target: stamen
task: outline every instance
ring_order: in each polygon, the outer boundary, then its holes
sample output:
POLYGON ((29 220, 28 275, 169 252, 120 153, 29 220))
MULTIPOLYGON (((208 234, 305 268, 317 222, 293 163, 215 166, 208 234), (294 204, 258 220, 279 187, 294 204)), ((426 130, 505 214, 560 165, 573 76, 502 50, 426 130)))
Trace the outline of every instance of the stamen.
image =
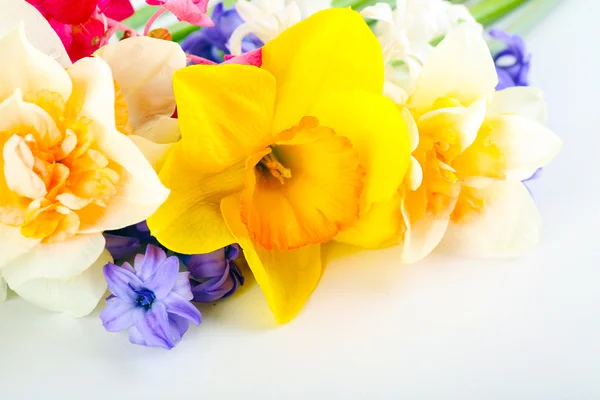
POLYGON ((279 180, 281 184, 284 184, 284 178, 288 179, 292 177, 291 171, 289 168, 285 168, 277 158, 275 154, 271 152, 262 158, 259 165, 267 169, 270 174, 274 177, 279 180))

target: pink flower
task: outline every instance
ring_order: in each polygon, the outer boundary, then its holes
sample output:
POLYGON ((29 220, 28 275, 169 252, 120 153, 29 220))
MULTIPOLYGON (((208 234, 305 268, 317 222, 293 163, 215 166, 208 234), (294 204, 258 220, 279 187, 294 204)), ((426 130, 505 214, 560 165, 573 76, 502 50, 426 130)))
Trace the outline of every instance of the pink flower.
POLYGON ((184 21, 199 26, 214 26, 213 22, 207 14, 207 9, 209 0, 146 0, 147 4, 154 6, 161 6, 175 15, 180 21, 184 21))
POLYGON ((31 4, 44 16, 58 35, 73 62, 92 54, 101 46, 107 44, 109 37, 115 32, 105 23, 105 19, 119 21, 129 17, 133 14, 134 10, 129 0, 26 0, 31 4))

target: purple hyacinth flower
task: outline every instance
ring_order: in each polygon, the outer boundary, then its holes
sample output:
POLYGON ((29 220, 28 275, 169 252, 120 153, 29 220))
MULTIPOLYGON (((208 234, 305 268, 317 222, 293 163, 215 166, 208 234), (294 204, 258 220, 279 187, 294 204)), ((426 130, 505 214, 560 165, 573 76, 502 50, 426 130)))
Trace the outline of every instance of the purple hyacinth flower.
POLYGON ((104 237, 106 242, 106 248, 114 259, 119 259, 127 256, 137 251, 141 246, 140 240, 134 237, 123 236, 106 233, 104 233, 104 237))
POLYGON ((531 54, 526 51, 525 43, 522 37, 518 35, 512 35, 498 29, 490 29, 489 36, 505 44, 505 48, 494 56, 494 61, 498 77, 498 84, 495 90, 501 90, 509 87, 520 86, 528 86, 528 77, 530 66, 531 54))
POLYGON ((234 261, 240 255, 240 249, 238 245, 234 244, 207 254, 200 254, 184 257, 183 260, 194 279, 192 282, 192 292, 194 296, 194 301, 199 302, 211 302, 228 297, 234 293, 244 282, 244 278, 234 261))
MULTIPOLYGON (((235 9, 236 8, 225 9, 223 4, 219 3, 214 8, 211 17, 215 25, 212 27, 207 27, 191 34, 182 42, 182 47, 185 52, 191 54, 210 60, 216 63, 220 63, 224 61, 223 54, 230 54, 228 43, 233 31, 244 22, 235 9)), ((246 53, 262 46, 262 42, 254 35, 249 35, 242 41, 242 51, 246 53)))
POLYGON ((133 268, 129 263, 125 263, 120 267, 111 263, 105 264, 103 272, 112 295, 107 300, 106 306, 100 315, 104 328, 110 332, 129 331, 129 341, 135 344, 172 349, 188 330, 190 321, 199 326, 202 319, 200 312, 189 302, 193 297, 191 290, 188 272, 179 273, 179 259, 174 256, 168 258, 161 248, 149 244, 145 254, 138 254, 135 259, 133 268))

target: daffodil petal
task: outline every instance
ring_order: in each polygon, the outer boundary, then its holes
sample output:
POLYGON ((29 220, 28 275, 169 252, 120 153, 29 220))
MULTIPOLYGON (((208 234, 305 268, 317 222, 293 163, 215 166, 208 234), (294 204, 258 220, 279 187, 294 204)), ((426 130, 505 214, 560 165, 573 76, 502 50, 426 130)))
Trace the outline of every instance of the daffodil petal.
POLYGON ((179 128, 179 124, 178 119, 168 117, 160 116, 150 120, 136 129, 134 130, 134 134, 158 144, 171 144, 181 139, 181 134, 179 128))
POLYGON ((403 197, 401 205, 401 209, 405 231, 401 241, 402 251, 401 262, 406 263, 412 263, 422 260, 436 248, 442 239, 449 223, 450 215, 456 200, 449 200, 446 209, 442 210, 436 214, 424 212, 423 197, 425 188, 421 187, 416 191, 408 191, 403 197))
POLYGON ((399 194, 387 202, 373 203, 369 211, 362 215, 359 221, 351 228, 343 231, 335 237, 335 241, 348 244, 359 247, 374 249, 382 248, 392 246, 397 244, 403 228, 401 209, 401 198, 399 194))
POLYGON ((433 50, 426 62, 417 80, 414 92, 409 100, 410 107, 420 110, 431 106, 436 99, 450 96, 460 101, 463 105, 468 106, 477 100, 494 92, 497 81, 497 76, 493 60, 490 54, 489 48, 478 30, 470 24, 461 24, 447 35, 443 41, 433 50))
POLYGON ((48 90, 60 94, 65 101, 69 98, 72 88, 71 80, 63 67, 51 57, 32 46, 25 36, 23 24, 19 24, 6 34, 0 38, 0 59, 9 61, 3 62, 1 71, 2 77, 0 81, 0 100, 10 97, 16 89, 20 89, 25 94, 42 90, 48 90))
POLYGON ((7 293, 8 289, 6 282, 0 273, 0 302, 1 302, 5 301, 7 297, 7 293))
POLYGON ((420 132, 433 131, 445 129, 451 130, 457 133, 461 151, 469 147, 476 139, 481 126, 485 118, 486 108, 486 99, 482 98, 474 102, 468 107, 456 107, 436 109, 421 116, 418 124, 420 132))
POLYGON ((108 158, 121 166, 120 178, 117 184, 117 194, 111 198, 106 208, 92 205, 81 211, 81 233, 92 233, 121 228, 142 221, 155 212, 158 207, 168 197, 168 191, 162 184, 153 168, 130 138, 117 131, 115 126, 114 107, 110 106, 114 103, 114 88, 110 69, 106 63, 99 58, 86 58, 78 61, 68 71, 76 87, 70 101, 71 105, 83 115, 101 124, 95 131, 96 141, 102 153, 108 158))
POLYGON ((490 98, 487 109, 487 116, 498 116, 504 114, 512 114, 531 119, 541 124, 545 124, 547 119, 547 106, 543 96, 543 92, 537 88, 529 87, 511 87, 494 93, 490 98))
POLYGON ((168 198, 148 220, 148 224, 153 235, 158 239, 161 244, 174 251, 185 254, 205 254, 235 242, 221 214, 220 207, 221 199, 231 194, 242 190, 244 167, 243 162, 220 173, 210 174, 204 174, 188 161, 184 152, 183 145, 180 141, 169 155, 160 173, 161 178, 166 186, 170 188, 171 192, 168 198))
POLYGON ((152 166, 155 171, 159 172, 164 164, 168 155, 175 145, 175 143, 163 144, 156 143, 140 136, 132 135, 128 138, 132 140, 152 166))
POLYGON ((403 180, 409 165, 411 147, 405 122, 395 104, 390 100, 380 94, 376 94, 362 91, 336 92, 325 96, 310 110, 309 115, 317 117, 321 125, 331 128, 338 134, 348 138, 358 153, 361 164, 365 170, 364 187, 361 199, 361 209, 367 210, 372 203, 379 202, 386 202, 392 199, 397 192, 403 180))
MULTIPOLYGON (((66 313, 74 317, 82 317, 91 313, 106 293, 106 283, 102 270, 103 266, 113 260, 108 251, 104 250, 97 259, 91 261, 83 272, 69 279, 50 279, 44 278, 28 280, 19 286, 14 286, 7 280, 9 285, 19 296, 32 303, 49 310, 66 313)), ((76 251, 70 250, 69 252, 60 254, 63 261, 67 257, 79 257, 76 251)))
POLYGON ((277 248, 281 250, 290 250, 310 244, 325 243, 334 237, 340 230, 353 225, 359 217, 359 201, 363 185, 364 169, 360 166, 358 154, 348 139, 335 133, 327 127, 318 126, 315 118, 304 118, 300 124, 284 134, 293 134, 292 140, 279 142, 272 149, 268 149, 249 158, 247 162, 247 168, 241 200, 241 217, 255 240, 266 248, 277 248), (275 178, 264 163, 257 165, 267 155, 278 160, 289 173, 287 177, 275 178))
POLYGON ((172 84, 172 79, 175 71, 186 66, 186 56, 180 45, 174 42, 142 36, 130 38, 111 45, 101 47, 95 54, 107 62, 113 73, 114 78, 118 83, 127 102, 131 126, 135 130, 148 121, 158 116, 170 117, 175 109, 175 99, 172 84))
POLYGON ((23 22, 27 38, 34 47, 57 61, 61 66, 66 67, 71 64, 69 57, 60 39, 48 22, 31 4, 24 0, 0 0, 0 9, 3 11, 0 14, 0 37, 12 29, 17 24, 23 22))
POLYGON ((20 232, 20 228, 5 225, 0 223, 0 253, 2 256, 0 259, 0 270, 9 265, 14 260, 27 253, 39 243, 40 239, 32 239, 23 237, 20 232))
POLYGON ((261 288, 276 319, 280 323, 286 323, 296 316, 318 284, 322 273, 322 266, 320 250, 320 245, 309 245, 296 250, 284 251, 265 249, 251 239, 245 226, 240 219, 239 196, 233 195, 222 200, 221 207, 224 217, 236 240, 241 246, 249 266, 252 271, 257 282, 261 288))
POLYGON ((463 153, 455 159, 453 165, 465 180, 466 184, 472 186, 481 186, 497 179, 506 179, 516 181, 522 181, 532 176, 538 169, 547 165, 558 153, 562 146, 562 141, 549 129, 533 120, 516 115, 504 114, 498 117, 488 118, 476 141, 463 153))
POLYGON ((185 153, 192 159, 199 170, 207 173, 220 171, 245 159, 248 155, 256 153, 272 143, 273 137, 270 128, 275 98, 275 80, 271 74, 257 67, 246 65, 226 64, 228 65, 197 65, 177 71, 174 78, 174 87, 177 101, 179 121, 185 153))
POLYGON ((280 132, 297 124, 303 116, 308 115, 313 105, 330 92, 361 90, 381 94, 383 89, 383 58, 381 48, 376 38, 360 15, 349 8, 343 9, 339 8, 321 11, 293 26, 263 47, 263 61, 262 68, 270 72, 277 79, 277 97, 273 127, 273 132, 280 132))
POLYGON ((11 287, 19 287, 28 281, 42 278, 68 280, 81 273, 91 265, 100 255, 104 251, 105 241, 101 233, 91 235, 77 235, 65 241, 48 244, 40 243, 18 258, 9 263, 3 270, 4 277, 11 287))
POLYGON ((540 241, 541 219, 534 202, 526 187, 520 182, 499 181, 480 189, 470 188, 476 195, 483 200, 483 206, 479 212, 474 214, 463 222, 451 222, 439 247, 440 251, 475 257, 489 257, 512 256, 530 249, 540 241))

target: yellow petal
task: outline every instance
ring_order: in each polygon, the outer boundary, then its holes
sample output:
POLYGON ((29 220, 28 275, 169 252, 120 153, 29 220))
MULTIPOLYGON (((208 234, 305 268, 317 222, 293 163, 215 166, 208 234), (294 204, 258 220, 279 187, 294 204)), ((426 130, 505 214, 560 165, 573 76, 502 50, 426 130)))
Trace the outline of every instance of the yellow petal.
POLYGON ((393 199, 387 202, 377 203, 372 204, 371 208, 365 214, 361 215, 360 219, 355 225, 348 229, 341 232, 336 236, 335 241, 363 248, 377 249, 396 245, 404 227, 402 220, 401 205, 401 197, 398 192, 393 199))
POLYGON ((241 163, 220 173, 206 174, 193 167, 186 159, 181 141, 178 142, 170 153, 161 171, 160 176, 164 184, 172 190, 169 197, 148 220, 148 224, 153 235, 164 245, 171 250, 185 254, 207 253, 218 249, 235 242, 221 214, 220 207, 220 202, 222 198, 236 192, 241 191, 245 164, 241 163))
POLYGON ((182 135, 183 151, 193 160, 197 168, 206 173, 220 171, 243 160, 248 156, 261 150, 273 142, 270 127, 272 119, 275 95, 275 79, 266 71, 253 66, 229 64, 214 66, 198 65, 185 68, 176 72, 174 78, 174 86, 177 102, 179 123, 182 135))
POLYGON ((339 231, 352 225, 357 221, 359 212, 359 199, 363 185, 364 172, 359 163, 357 154, 347 138, 337 135, 329 129, 318 125, 316 118, 304 118, 300 125, 283 134, 294 138, 287 142, 281 142, 249 159, 241 202, 241 216, 255 240, 263 246, 270 249, 275 247, 281 250, 293 249, 309 244, 323 243, 333 238, 339 231), (278 171, 273 164, 280 168, 278 171))
POLYGON ((276 319, 280 323, 285 323, 291 320, 301 309, 319 282, 322 272, 322 265, 320 251, 320 245, 310 245, 294 250, 287 251, 273 250, 267 250, 252 240, 240 218, 239 201, 239 196, 234 195, 226 198, 221 202, 221 209, 229 227, 233 233, 237 242, 243 247, 244 254, 257 282, 260 286, 276 319))
POLYGON ((321 11, 293 26, 265 45, 262 52, 263 60, 262 68, 272 73, 277 81, 277 95, 273 131, 280 132, 297 124, 303 116, 309 115, 312 106, 331 91, 362 90, 381 94, 383 89, 383 61, 381 48, 379 43, 360 14, 348 8, 321 11))
POLYGON ((406 125, 401 116, 400 112, 392 101, 380 94, 375 94, 363 91, 331 93, 324 97, 308 114, 318 118, 321 125, 333 129, 337 134, 347 137, 358 152, 360 161, 366 172, 364 180, 365 184, 361 199, 361 209, 366 211, 372 202, 389 202, 397 192, 403 180, 409 164, 411 148, 406 125))
POLYGON ((175 101, 172 84, 172 80, 174 72, 186 66, 186 55, 177 43, 148 37, 133 37, 101 48, 94 54, 105 60, 111 68, 114 78, 120 86, 128 105, 130 121, 134 130, 157 116, 171 117, 175 109, 175 101))
POLYGON ((161 144, 153 142, 143 137, 135 135, 128 136, 140 150, 153 167, 155 171, 160 172, 168 155, 175 145, 175 143, 165 144, 161 144))

